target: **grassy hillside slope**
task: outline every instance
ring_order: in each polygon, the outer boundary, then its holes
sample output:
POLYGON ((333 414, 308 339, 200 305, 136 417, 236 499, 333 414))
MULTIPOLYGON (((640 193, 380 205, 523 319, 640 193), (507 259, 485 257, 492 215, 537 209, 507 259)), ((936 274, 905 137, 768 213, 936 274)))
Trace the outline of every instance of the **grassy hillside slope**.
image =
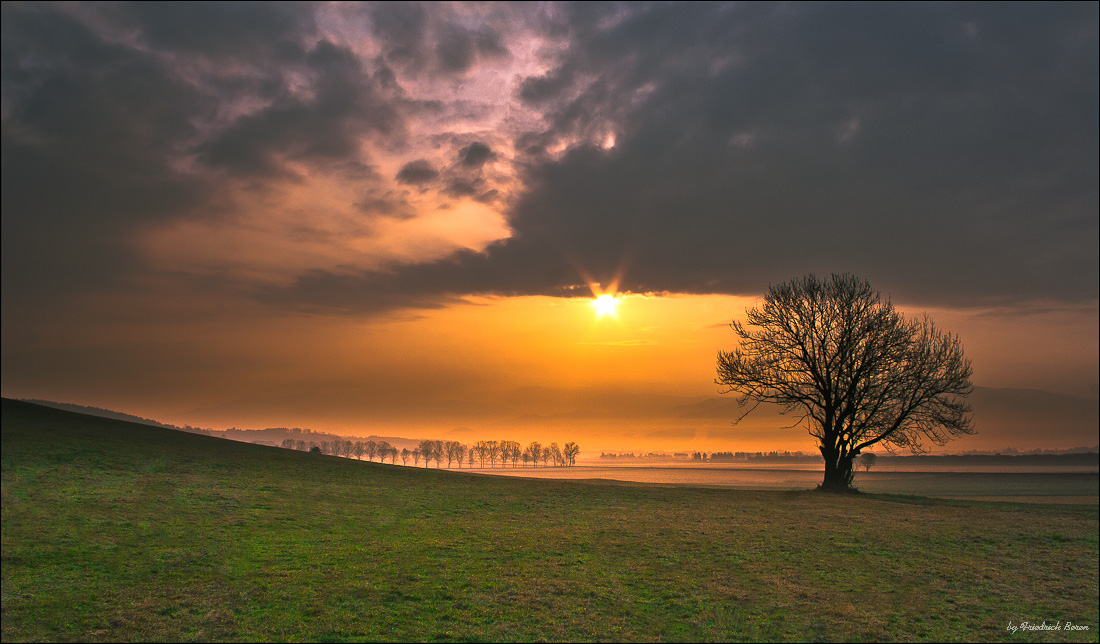
POLYGON ((844 498, 810 492, 766 492, 518 479, 374 464, 241 443, 99 418, 7 400, 2 401, 2 633, 3 641, 362 640, 930 640, 1097 641, 1098 509, 1093 507, 966 503, 865 495, 844 498), (1089 630, 1008 632, 1010 622, 1088 625, 1089 630))

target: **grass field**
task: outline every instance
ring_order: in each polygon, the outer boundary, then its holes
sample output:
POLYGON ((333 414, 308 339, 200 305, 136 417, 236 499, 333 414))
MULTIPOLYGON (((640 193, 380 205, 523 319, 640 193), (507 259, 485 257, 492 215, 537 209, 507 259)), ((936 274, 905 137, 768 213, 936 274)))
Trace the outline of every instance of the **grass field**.
POLYGON ((4 399, 2 414, 2 635, 4 641, 367 640, 538 640, 1098 641, 1098 508, 1094 506, 964 502, 884 495, 833 496, 823 494, 520 479, 382 465, 252 445, 84 416, 4 399), (1045 623, 1061 630, 1010 632, 1009 625, 1045 623), (1066 630, 1067 621, 1089 630, 1066 630))

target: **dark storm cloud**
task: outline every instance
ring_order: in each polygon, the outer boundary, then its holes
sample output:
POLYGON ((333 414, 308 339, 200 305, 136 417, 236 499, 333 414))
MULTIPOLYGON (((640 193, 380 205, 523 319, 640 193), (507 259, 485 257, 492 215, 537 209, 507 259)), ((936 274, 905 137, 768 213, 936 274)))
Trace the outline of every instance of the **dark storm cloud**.
POLYGON ((517 98, 542 111, 551 127, 517 138, 517 149, 531 151, 524 192, 510 215, 515 237, 482 253, 462 253, 443 265, 410 267, 394 278, 408 288, 449 289, 455 292, 557 293, 586 274, 605 284, 624 268, 622 288, 638 291, 759 293, 768 285, 807 272, 853 271, 907 301, 966 303, 1044 298, 1086 300, 1097 296, 1098 74, 1097 5, 715 5, 707 3, 587 8, 571 18, 571 45, 547 74, 522 83, 517 98), (543 154, 556 140, 572 144, 559 159, 543 154), (598 147, 609 132, 616 138, 612 149, 598 147))
POLYGON ((510 53, 501 43, 499 36, 490 31, 474 32, 451 25, 441 35, 436 46, 436 53, 439 69, 450 74, 464 74, 473 69, 480 57, 490 59, 507 57, 510 53))
POLYGON ((45 7, 3 4, 3 274, 5 297, 18 292, 84 289, 116 274, 133 263, 118 241, 128 228, 142 221, 174 216, 202 202, 211 188, 204 181, 177 173, 165 152, 183 144, 196 134, 191 116, 213 109, 212 100, 154 58, 102 39, 78 21, 45 7))
POLYGON ((425 66, 424 46, 428 30, 428 15, 424 5, 414 2, 380 2, 365 6, 365 11, 369 12, 373 27, 373 34, 383 42, 383 55, 390 63, 403 68, 410 68, 417 71, 425 66))
POLYGON ((177 2, 153 3, 133 1, 118 11, 117 18, 140 29, 144 41, 154 48, 184 52, 221 59, 238 60, 249 52, 252 58, 267 57, 291 61, 302 57, 301 36, 316 31, 312 7, 307 3, 288 2, 270 3, 240 2, 199 3, 177 2))
POLYGON ((249 179, 252 190, 263 185, 257 181, 295 175, 288 163, 304 164, 367 187, 380 180, 363 160, 359 145, 364 138, 378 137, 392 142, 404 136, 403 98, 389 69, 366 70, 348 49, 317 36, 313 5, 240 3, 196 4, 46 5, 3 3, 3 274, 5 303, 17 298, 108 288, 146 270, 132 243, 135 233, 174 218, 211 218, 223 214, 224 194, 235 189, 219 175, 249 179))
POLYGON ((489 146, 479 142, 475 142, 459 150, 459 161, 463 166, 475 168, 479 168, 495 156, 489 146))
POLYGON ((267 107, 240 118, 215 139, 200 147, 201 157, 210 166, 226 168, 234 174, 253 175, 279 174, 284 171, 284 160, 341 160, 354 157, 358 149, 360 136, 372 133, 386 135, 401 131, 404 126, 402 117, 392 98, 362 69, 358 59, 349 50, 322 40, 305 56, 302 71, 311 79, 312 95, 304 98, 287 92, 267 107))
POLYGON ((444 4, 428 5, 412 2, 384 2, 365 5, 364 10, 369 16, 374 35, 383 42, 383 57, 391 64, 413 75, 425 72, 447 76, 462 76, 473 70, 480 60, 496 60, 508 58, 510 54, 499 33, 489 26, 473 29, 465 27, 451 13, 452 9, 444 4))
POLYGON ((397 182, 412 185, 422 185, 433 181, 440 173, 432 166, 430 162, 424 159, 419 159, 407 163, 400 169, 396 176, 397 182))
POLYGON ((805 272, 853 271, 900 298, 945 302, 1027 299, 1095 299, 1098 287, 1098 49, 1096 4, 661 4, 493 5, 491 10, 437 4, 375 3, 341 8, 348 21, 361 20, 379 56, 367 61, 319 31, 316 4, 246 4, 3 5, 3 272, 5 303, 16 290, 75 290, 139 269, 125 240, 143 226, 177 217, 216 217, 217 195, 294 176, 300 167, 356 181, 363 216, 406 216, 408 205, 387 192, 362 156, 361 141, 377 139, 404 153, 415 123, 486 108, 462 95, 463 77, 485 61, 509 58, 507 35, 548 36, 546 71, 520 82, 510 110, 537 110, 544 128, 513 133, 521 182, 503 198, 498 170, 513 161, 501 138, 440 133, 447 159, 406 164, 394 180, 451 196, 506 204, 513 235, 480 253, 465 250, 434 264, 406 265, 356 277, 310 271, 291 289, 264 293, 272 302, 359 308, 471 293, 569 293, 587 277, 606 283, 622 272, 621 288, 636 291, 759 293, 768 285, 805 272), (405 95, 400 80, 452 82, 456 100, 416 101, 405 95))
MULTIPOLYGON (((444 168, 442 173, 444 178, 442 191, 444 195, 456 198, 472 198, 483 203, 493 203, 498 200, 499 192, 491 186, 491 178, 500 179, 486 164, 497 157, 489 146, 479 141, 474 141, 458 149, 455 162, 444 168)), ((451 143, 461 144, 458 140, 451 143)))

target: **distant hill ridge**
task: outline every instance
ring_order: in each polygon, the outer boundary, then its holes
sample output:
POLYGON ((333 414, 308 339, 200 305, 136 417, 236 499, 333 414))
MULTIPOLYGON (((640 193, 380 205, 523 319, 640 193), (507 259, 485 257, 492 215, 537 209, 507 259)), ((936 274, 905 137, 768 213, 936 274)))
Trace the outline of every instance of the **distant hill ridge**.
POLYGON ((207 435, 245 442, 278 446, 285 439, 303 440, 316 442, 342 440, 364 440, 386 441, 398 448, 407 447, 411 449, 419 445, 419 439, 413 439, 372 435, 367 437, 346 436, 300 428, 284 428, 247 429, 231 428, 224 430, 172 425, 130 414, 96 407, 36 399, 19 399, 25 402, 86 415, 130 422, 199 434, 207 435))
POLYGON ((134 415, 96 407, 36 399, 18 399, 24 402, 94 416, 143 424, 173 429, 184 429, 179 427, 134 415))

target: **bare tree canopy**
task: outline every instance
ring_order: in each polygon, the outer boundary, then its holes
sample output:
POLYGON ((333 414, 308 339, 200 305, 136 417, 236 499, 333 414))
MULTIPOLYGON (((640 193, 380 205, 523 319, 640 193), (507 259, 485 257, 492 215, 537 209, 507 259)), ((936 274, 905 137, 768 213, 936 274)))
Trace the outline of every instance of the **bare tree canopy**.
POLYGON ((960 435, 974 433, 964 398, 971 393, 971 367, 956 336, 938 331, 928 316, 915 320, 907 319, 865 281, 845 273, 821 280, 812 275, 769 288, 761 307, 748 309, 746 325, 736 321, 731 324, 741 343, 733 352, 719 351, 716 383, 726 388, 721 393, 740 393, 739 404, 768 402, 779 406, 782 412, 801 415, 794 426, 802 425, 816 438, 826 463, 822 490, 850 490, 853 474, 853 459, 866 447, 881 443, 886 447, 922 452, 925 438, 940 446, 960 435))

